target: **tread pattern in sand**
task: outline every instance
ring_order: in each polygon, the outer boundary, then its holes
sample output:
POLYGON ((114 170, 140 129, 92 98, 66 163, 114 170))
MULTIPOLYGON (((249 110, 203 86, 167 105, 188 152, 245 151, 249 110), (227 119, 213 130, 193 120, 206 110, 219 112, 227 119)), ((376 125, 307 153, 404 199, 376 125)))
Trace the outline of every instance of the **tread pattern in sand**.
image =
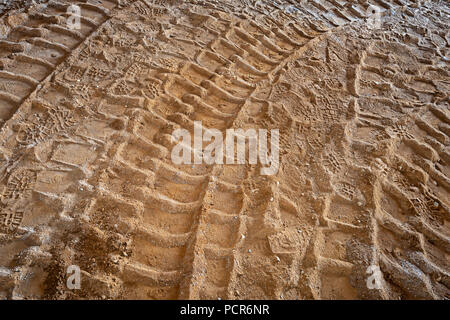
MULTIPOLYGON (((0 250, 7 259, 1 262, 0 277, 4 297, 191 299, 271 299, 448 298, 448 245, 449 139, 448 72, 441 60, 448 50, 448 36, 440 32, 430 34, 417 25, 426 10, 437 10, 432 3, 421 8, 419 1, 369 1, 382 8, 390 28, 386 35, 366 28, 367 1, 260 1, 250 6, 246 0, 233 5, 223 2, 139 1, 102 1, 102 6, 80 1, 83 12, 82 29, 75 32, 64 27, 68 2, 50 1, 47 9, 34 9, 1 40, 0 100, 3 124, 1 135, 1 235, 6 244, 0 250), (206 128, 281 128, 280 172, 274 177, 260 177, 258 166, 206 165, 174 165, 170 158, 172 147, 171 132, 180 127, 192 133, 194 121, 201 121, 206 128), (82 294, 65 291, 65 266, 72 264, 81 265, 86 287, 82 294), (367 266, 380 265, 385 281, 381 291, 366 290, 367 266), (403 38, 399 25, 404 25, 410 36, 403 38)), ((434 27, 445 30, 445 24, 438 18, 432 20, 434 27)))
POLYGON ((117 5, 117 1, 104 1, 101 5, 79 2, 62 2, 53 0, 44 6, 31 9, 24 20, 18 25, 13 24, 6 37, 0 40, 1 55, 0 88, 0 104, 2 112, 0 118, 4 123, 12 116, 20 105, 35 89, 76 47, 108 19, 110 10, 117 5), (69 16, 66 9, 73 4, 80 6, 83 13, 80 17, 81 30, 71 30, 66 23, 69 16))

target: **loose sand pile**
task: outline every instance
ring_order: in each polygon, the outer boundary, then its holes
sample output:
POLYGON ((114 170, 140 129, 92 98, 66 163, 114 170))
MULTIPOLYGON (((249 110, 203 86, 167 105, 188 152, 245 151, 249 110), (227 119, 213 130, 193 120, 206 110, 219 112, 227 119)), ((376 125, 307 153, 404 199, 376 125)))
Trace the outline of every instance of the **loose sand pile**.
POLYGON ((75 2, 81 9, 80 30, 67 28, 67 7, 75 1, 58 1, 7 9, 0 19, 0 297, 11 299, 132 299, 450 299, 449 255, 450 251, 450 109, 449 105, 450 7, 447 1, 375 0, 370 2, 382 9, 379 15, 368 17, 367 1, 172 0, 111 0, 75 2), (202 121, 203 126, 224 131, 231 128, 280 130, 279 171, 274 175, 260 175, 261 165, 175 165, 171 159, 173 130, 183 128, 192 133, 194 121, 202 121), (81 268, 81 290, 67 289, 67 268, 73 264, 81 268), (370 284, 375 273, 382 276, 374 289, 370 284))

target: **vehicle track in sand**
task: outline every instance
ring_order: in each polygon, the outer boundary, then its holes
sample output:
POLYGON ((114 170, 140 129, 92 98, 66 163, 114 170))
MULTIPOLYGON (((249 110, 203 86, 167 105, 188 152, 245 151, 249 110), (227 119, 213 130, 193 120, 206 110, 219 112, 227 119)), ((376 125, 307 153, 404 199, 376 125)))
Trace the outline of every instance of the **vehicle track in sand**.
MULTIPOLYGON (((306 151, 303 159, 308 159, 314 173, 310 175, 308 166, 300 175, 309 176, 313 188, 323 189, 322 199, 312 201, 322 204, 322 212, 310 256, 306 255, 302 270, 306 274, 305 282, 309 282, 313 297, 330 299, 379 298, 425 298, 432 299, 448 297, 448 179, 446 162, 448 149, 448 98, 444 92, 448 91, 448 73, 444 56, 446 52, 445 33, 433 33, 417 27, 412 22, 417 15, 407 11, 385 22, 391 29, 387 36, 384 31, 354 35, 361 43, 349 42, 345 32, 337 32, 329 41, 311 53, 311 59, 302 58, 297 61, 304 70, 292 69, 285 82, 292 99, 285 92, 279 103, 291 106, 294 98, 298 107, 291 110, 293 118, 299 122, 300 131, 304 134, 302 146, 306 151), (372 265, 380 267, 385 279, 382 290, 367 290, 367 268, 372 265), (306 115, 316 112, 314 105, 310 105, 308 99, 297 96, 297 92, 307 93, 325 104, 311 120, 306 115), (339 116, 339 110, 331 108, 328 115, 326 105, 346 107, 339 116), (335 95, 339 101, 328 92, 347 92, 335 95), (298 82, 303 79, 304 85, 289 86, 298 82), (324 121, 331 129, 323 128, 324 121), (334 52, 346 52, 338 56, 334 52)), ((434 21, 435 30, 440 30, 442 21, 434 21)), ((426 5, 421 13, 434 7, 426 5)))
MULTIPOLYGON (((448 72, 443 66, 427 69, 430 57, 418 57, 421 75, 413 75, 407 67, 411 53, 422 47, 410 39, 397 39, 399 27, 392 23, 388 39, 366 27, 367 9, 364 1, 276 1, 241 2, 234 5, 216 2, 142 1, 102 1, 102 6, 90 1, 80 4, 83 10, 82 29, 77 33, 64 27, 65 2, 52 1, 44 8, 29 12, 22 24, 13 27, 0 44, 4 52, 0 77, 3 127, 1 137, 3 188, 1 221, 5 230, 0 279, 5 297, 64 298, 91 297, 160 299, 345 298, 440 298, 448 296, 448 102, 448 72), (279 128, 281 132, 280 172, 275 177, 262 177, 254 166, 212 165, 176 166, 170 159, 173 142, 170 134, 179 127, 193 133, 193 121, 202 121, 204 127, 224 131, 229 128, 279 128), (81 266, 86 288, 79 294, 65 290, 65 268, 73 263, 81 266), (380 265, 386 280, 381 291, 368 291, 366 268, 371 265, 380 265), (379 102, 385 114, 375 110, 379 102), (357 35, 360 27, 366 37, 357 35)), ((412 33, 419 31, 414 11, 422 10, 417 1, 376 1, 372 3, 383 8, 385 19, 407 19, 412 33)), ((448 36, 436 33, 431 40, 440 44, 439 55, 432 46, 424 50, 435 57, 448 51, 448 36)), ((437 5, 426 5, 423 10, 437 10, 437 5)))

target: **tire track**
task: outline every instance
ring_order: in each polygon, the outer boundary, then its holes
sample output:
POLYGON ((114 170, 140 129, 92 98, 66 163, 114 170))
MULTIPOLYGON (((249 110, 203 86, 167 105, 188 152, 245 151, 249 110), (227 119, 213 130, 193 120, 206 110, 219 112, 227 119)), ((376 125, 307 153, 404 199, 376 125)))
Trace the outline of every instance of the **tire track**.
MULTIPOLYGON (((59 134, 74 127, 74 118, 79 120, 80 113, 65 102, 57 107, 53 107, 53 102, 36 97, 38 90, 49 85, 50 77, 60 68, 68 54, 90 38, 108 19, 104 9, 81 4, 88 11, 93 9, 97 12, 90 20, 82 19, 82 33, 74 32, 61 25, 64 21, 65 9, 69 4, 54 2, 47 5, 54 9, 42 8, 30 9, 26 20, 22 25, 12 28, 0 46, 2 65, 1 81, 4 85, 16 87, 21 94, 1 93, 2 98, 10 102, 0 101, 2 108, 6 115, 1 122, 13 118, 8 124, 17 125, 17 119, 20 125, 13 130, 5 125, 2 131, 2 157, 1 161, 2 183, 2 240, 10 244, 2 247, 12 257, 2 261, 2 282, 7 281, 1 296, 17 299, 42 297, 43 282, 47 280, 42 276, 50 266, 58 264, 60 259, 52 257, 51 239, 57 237, 47 228, 42 225, 53 215, 59 214, 63 216, 73 209, 72 194, 61 196, 57 194, 67 189, 70 176, 67 172, 73 171, 77 164, 62 165, 52 161, 42 164, 42 159, 33 152, 39 149, 38 145, 44 144, 59 134), (11 151, 6 148, 12 131, 15 142, 11 151), (27 176, 33 177, 27 187, 23 184, 27 176), (52 188, 47 186, 49 180, 59 182, 52 188), (33 159, 30 163, 26 158, 31 155, 33 159), (29 110, 31 115, 24 119, 29 110), (30 153, 30 145, 35 146, 30 153), (10 184, 19 178, 18 183, 10 184), (38 205, 29 206, 32 202, 38 205)), ((103 2, 109 9, 113 9, 117 2, 103 2)))
MULTIPOLYGON (((381 191, 392 187, 381 179, 376 180, 374 189, 366 183, 356 187, 352 181, 375 178, 364 168, 347 164, 338 148, 354 148, 356 144, 332 139, 323 152, 316 153, 324 145, 323 136, 316 136, 313 124, 317 121, 337 123, 339 128, 330 133, 338 135, 352 126, 342 124, 345 110, 340 115, 333 111, 332 97, 320 97, 312 87, 302 89, 306 97, 316 97, 316 101, 305 107, 303 98, 293 93, 298 83, 282 81, 288 67, 301 67, 297 59, 306 55, 309 59, 313 45, 319 48, 344 26, 364 19, 363 2, 342 5, 343 1, 314 1, 297 8, 295 3, 261 3, 272 8, 270 16, 258 5, 239 15, 229 13, 240 9, 208 2, 201 6, 184 5, 174 6, 148 1, 136 1, 121 12, 124 20, 110 19, 105 32, 87 40, 85 48, 80 48, 80 64, 71 63, 55 72, 55 81, 38 94, 45 102, 33 101, 32 111, 44 115, 44 129, 39 135, 38 118, 17 140, 25 145, 35 145, 47 166, 69 171, 84 178, 74 197, 90 198, 81 217, 94 222, 101 245, 110 246, 109 240, 121 242, 112 250, 108 247, 98 258, 112 261, 115 266, 100 260, 95 268, 82 261, 89 288, 95 296, 160 299, 269 297, 276 298, 354 298, 359 293, 350 287, 349 279, 358 274, 351 255, 361 253, 347 248, 350 235, 364 244, 380 246, 384 225, 397 227, 379 207, 381 191), (179 166, 172 164, 170 154, 173 144, 171 133, 180 127, 193 133, 194 121, 202 121, 206 128, 258 127, 270 128, 274 123, 311 134, 305 143, 323 163, 311 167, 331 182, 311 181, 296 169, 278 176, 287 186, 255 176, 258 168, 207 165, 179 166), (281 94, 300 103, 297 111, 266 101, 279 99, 281 94), (84 84, 77 84, 87 79, 92 82, 100 81, 108 89, 84 89, 84 84), (109 47, 118 56, 125 51, 131 64, 94 47, 109 47), (49 106, 58 104, 61 90, 72 102, 57 110, 49 106), (306 193, 299 196, 299 183, 294 177, 305 183, 306 193), (99 124, 101 130, 86 129, 91 120, 99 124), (237 282, 248 283, 248 290, 238 292, 237 282), (108 75, 102 69, 104 64, 117 68, 108 75), (48 142, 53 150, 48 155, 40 150, 48 142), (332 193, 318 199, 315 195, 317 190, 332 193), (76 106, 88 102, 87 111, 81 112, 76 106), (259 266, 264 270, 262 279, 255 279, 259 266), (348 168, 356 172, 348 178, 344 173, 348 168), (110 290, 111 278, 115 281, 117 291, 110 290), (367 212, 361 212, 359 201, 366 205, 367 212), (345 288, 340 292, 332 292, 335 285, 345 288), (71 137, 60 137, 68 130, 71 137), (161 19, 153 24, 149 17, 161 19), (91 61, 95 66, 82 65, 91 61)), ((16 80, 23 96, 0 95, 9 104, 21 104, 32 86, 37 86, 84 37, 84 33, 72 33, 54 23, 43 26, 28 21, 1 44, 11 52, 22 49, 23 39, 27 39, 23 53, 14 53, 14 63, 33 63, 32 72, 14 73, 7 68, 0 73, 0 78, 16 80), (33 51, 37 47, 61 53, 51 61, 33 51), (61 35, 61 42, 52 41, 55 34, 61 35)), ((431 104, 426 111, 414 120, 414 127, 427 134, 420 144, 406 140, 396 161, 400 161, 407 146, 422 157, 406 167, 413 175, 438 182, 440 192, 446 192, 446 176, 435 167, 438 158, 447 162, 448 114, 431 104)), ((373 89, 384 86, 362 78, 369 72, 385 76, 386 70, 375 70, 366 59, 362 65, 348 74, 349 89, 358 99, 352 110, 359 115, 353 121, 368 125, 383 119, 366 110, 362 102, 373 89)), ((447 281, 438 257, 422 235, 415 234, 428 261, 432 251, 438 258, 428 264, 427 277, 444 278, 433 282, 424 276, 424 292, 435 298, 436 281, 447 281)), ((82 19, 87 33, 109 16, 104 10, 85 3, 83 8, 91 12, 91 17, 82 19)), ((440 247, 448 242, 442 233, 420 219, 414 226, 440 247)), ((407 287, 394 260, 388 255, 379 258, 383 270, 394 275, 396 285, 407 287)), ((417 99, 431 96, 429 89, 413 90, 402 87, 417 99)), ((324 65, 311 59, 304 69, 323 71, 324 65)), ((307 171, 303 164, 295 163, 294 152, 282 159, 307 171)), ((50 9, 62 13, 67 5, 53 1, 50 9)), ((336 61, 329 47, 323 56, 328 63, 336 61)), ((415 5, 412 1, 396 1, 395 7, 415 5)), ((388 55, 370 52, 367 56, 383 59, 388 55)), ((41 186, 33 188, 48 196, 53 194, 41 186)), ((379 257, 377 251, 368 252, 370 262, 379 257)), ((11 270, 4 269, 1 278, 10 279, 11 270)), ((374 1, 388 10, 392 5, 383 1, 374 1)), ((2 215, 2 221, 17 221, 9 215, 2 215)), ((427 87, 426 76, 417 85, 427 87)), ((400 226, 401 235, 411 234, 400 226)), ((66 206, 63 212, 79 210, 66 206)), ((41 13, 35 19, 50 18, 41 13)), ((438 202, 440 211, 446 207, 438 202)))
MULTIPOLYGON (((408 45, 399 44, 397 39, 381 42, 375 41, 363 57, 359 73, 359 125, 368 127, 392 139, 386 153, 372 160, 378 174, 374 192, 376 206, 373 224, 376 231, 377 259, 384 274, 387 284, 384 288, 384 298, 403 297, 425 299, 441 299, 448 296, 448 265, 446 258, 449 240, 445 226, 448 214, 448 171, 448 157, 447 153, 448 136, 445 132, 448 122, 448 102, 437 94, 439 88, 445 85, 448 74, 445 70, 435 66, 434 57, 441 57, 433 39, 438 35, 423 34, 422 44, 408 45), (375 108, 383 103, 387 106, 388 114, 381 115, 375 108), (414 75, 409 72, 411 64, 419 65, 414 75), (390 52, 395 46, 398 50, 394 59, 390 52), (409 53, 413 51, 423 53, 414 58, 409 53), (371 97, 375 92, 380 98, 371 97)), ((412 38, 417 31, 422 32, 417 29, 409 34, 412 38)), ((367 146, 375 146, 376 140, 367 146)))
MULTIPOLYGON (((306 251, 298 261, 292 282, 266 279, 265 283, 279 284, 285 296, 320 298, 324 299, 387 298, 402 296, 395 286, 399 284, 408 295, 414 292, 420 297, 436 298, 445 296, 446 289, 434 279, 446 282, 445 267, 418 261, 425 261, 424 256, 413 251, 409 251, 410 259, 414 255, 415 262, 427 271, 415 277, 420 284, 413 288, 410 278, 415 269, 411 261, 395 262, 379 252, 391 238, 382 230, 383 225, 402 226, 380 213, 380 203, 384 198, 376 185, 381 173, 368 167, 367 163, 378 163, 377 167, 386 169, 393 163, 373 161, 382 154, 377 144, 387 133, 367 134, 368 127, 385 132, 391 132, 386 127, 389 118, 399 119, 401 105, 411 108, 419 105, 419 99, 429 99, 430 92, 420 89, 413 89, 417 92, 415 99, 397 94, 396 100, 384 97, 387 88, 380 84, 379 78, 361 81, 361 75, 374 69, 364 63, 360 65, 350 52, 347 59, 356 61, 355 70, 346 70, 344 77, 349 93, 357 97, 336 101, 331 97, 313 88, 307 80, 301 85, 296 84, 299 79, 307 79, 317 74, 321 80, 320 87, 327 91, 340 90, 338 85, 342 85, 342 72, 336 71, 340 64, 333 54, 345 33, 334 32, 334 38, 316 46, 318 50, 299 60, 295 69, 285 75, 290 77, 281 81, 280 93, 274 92, 273 99, 284 105, 297 105, 297 109, 292 109, 289 117, 295 121, 302 136, 298 155, 306 163, 297 163, 307 177, 305 185, 298 185, 282 174, 279 178, 283 181, 284 191, 289 193, 288 185, 306 189, 302 195, 312 194, 311 199, 305 198, 313 207, 312 222, 306 224, 296 223, 298 228, 307 230, 311 245, 303 244, 306 251), (395 285, 384 286, 381 291, 368 291, 366 284, 366 269, 372 264, 379 265, 395 285), (327 106, 338 106, 344 103, 350 107, 340 115, 329 111, 327 106), (316 126, 325 121, 332 130, 324 130, 316 126), (325 66, 324 61, 336 63, 330 69, 325 66), (307 98, 301 97, 294 92, 303 92, 307 98), (315 225, 314 220, 316 213, 320 215, 315 225), (323 159, 317 165, 314 157, 323 159), (353 133, 354 122, 359 129, 353 133), (360 140, 364 136, 374 140, 360 140), (309 153, 316 155, 310 160, 309 153), (374 88, 380 88, 376 92, 370 91, 374 88), (313 97, 311 104, 306 100, 313 97), (336 75, 328 76, 334 71, 336 75), (382 111, 376 110, 377 105, 382 111)), ((375 73, 385 76, 399 71, 389 67, 388 61, 398 61, 389 54, 373 54, 370 48, 367 54, 360 55, 363 60, 367 57, 386 57, 385 61, 374 61, 373 65, 384 68, 375 73)), ((446 127, 436 119, 431 121, 433 125, 423 124, 422 116, 412 122, 418 124, 437 141, 445 141, 444 137, 434 129, 446 127)), ((439 153, 445 158, 444 148, 433 142, 435 148, 432 152, 426 146, 416 147, 414 153, 425 155, 425 159, 437 161, 439 153)), ((403 226, 393 231, 401 237, 421 239, 424 228, 409 234, 403 226)), ((284 199, 282 208, 290 207, 294 217, 298 208, 305 210, 308 206, 304 203, 299 206, 293 200, 289 206, 284 199)), ((410 94, 411 87, 405 86, 406 82, 400 75, 394 83, 410 94)), ((416 170, 411 170, 411 179, 417 181, 421 174, 416 170)), ((292 169, 289 173, 300 181, 306 179, 292 169)), ((409 78, 427 83, 427 78, 419 76, 409 78)), ((445 118, 444 108, 433 111, 445 118)), ((429 196, 423 203, 434 204, 429 196)), ((240 281, 250 280, 252 276, 243 276, 240 281)), ((401 208, 407 213, 411 205, 407 205, 401 208)), ((404 127, 400 121, 394 130, 404 127)), ((445 238, 441 234, 440 238, 445 247, 445 238)), ((404 57, 412 57, 409 51, 404 57)), ((394 175, 390 171, 385 177, 394 175)), ((287 156, 286 160, 295 161, 287 156)), ((434 239, 439 237, 435 232, 434 239)), ((363 51, 358 47, 355 51, 363 51)))
POLYGON ((40 83, 50 75, 63 60, 91 34, 101 26, 109 17, 109 10, 114 8, 118 3, 114 1, 105 1, 104 7, 87 3, 76 2, 67 3, 56 1, 51 1, 43 7, 31 10, 23 24, 12 28, 5 39, 0 40, 2 70, 0 76, 0 101, 2 108, 1 120, 4 122, 10 119, 18 109, 20 105, 35 89, 40 87, 40 83), (80 5, 83 14, 80 18, 81 26, 80 31, 69 29, 64 22, 71 16, 67 12, 67 8, 72 4, 80 5))
MULTIPOLYGON (((170 162, 167 157, 172 146, 168 130, 169 124, 171 128, 181 127, 186 129, 192 133, 193 121, 203 121, 205 127, 224 130, 229 127, 241 108, 248 103, 245 95, 249 96, 255 87, 252 83, 268 74, 256 69, 257 58, 265 62, 266 58, 257 53, 257 49, 249 50, 253 55, 253 65, 247 62, 246 51, 230 40, 230 36, 239 37, 241 43, 249 38, 239 30, 230 28, 221 34, 205 26, 204 30, 212 34, 212 39, 207 50, 200 50, 195 57, 195 62, 189 62, 179 68, 181 76, 171 75, 156 75, 160 79, 165 92, 163 101, 178 106, 177 110, 187 110, 182 113, 178 112, 168 113, 170 106, 152 109, 156 117, 166 125, 160 131, 146 136, 150 146, 156 144, 155 151, 145 152, 166 159, 166 168, 170 162), (252 71, 253 79, 231 81, 216 72, 227 68, 227 74, 239 73, 239 70, 252 71), (222 86, 231 82, 234 92, 229 92, 230 86, 222 86), (243 97, 232 95, 238 90, 242 93, 243 97), (212 63, 216 63, 216 69, 207 69, 212 63)), ((192 225, 188 233, 162 236, 160 241, 151 241, 157 246, 148 250, 151 237, 147 234, 144 241, 139 242, 139 236, 135 237, 135 259, 148 262, 130 263, 124 268, 125 280, 139 286, 167 286, 163 291, 172 294, 184 289, 179 287, 182 282, 179 278, 182 272, 186 275, 192 273, 190 264, 183 260, 194 259, 194 265, 197 265, 197 253, 189 255, 186 251, 195 250, 192 241, 197 241, 200 215, 204 195, 205 185, 210 178, 212 166, 197 165, 192 168, 180 166, 172 169, 175 175, 201 181, 203 188, 198 191, 199 185, 190 191, 185 189, 178 193, 179 199, 173 199, 175 193, 167 194, 171 188, 181 188, 180 183, 164 176, 169 173, 151 165, 148 169, 154 173, 153 184, 156 190, 147 196, 148 205, 153 209, 147 213, 155 217, 156 206, 161 212, 161 218, 171 214, 184 214, 192 225), (158 264, 156 269, 149 269, 148 258, 154 256, 158 264), (155 257, 162 248, 175 248, 171 254, 168 249, 164 251, 164 260, 160 257, 155 257), (160 261, 174 261, 171 266, 163 266, 160 261), (172 268, 171 281, 166 276, 166 270, 172 268), (197 195, 185 203, 188 193, 197 195), (174 237, 179 241, 166 241, 174 237), (141 279, 148 279, 142 283, 141 279)), ((213 246, 204 249, 213 260, 207 262, 212 275, 216 272, 210 268, 226 268, 230 257, 222 255, 217 256, 217 249, 213 246)), ((208 284, 209 294, 203 292, 201 296, 218 295, 228 280, 226 275, 216 274, 219 278, 208 284)), ((229 200, 233 198, 233 194, 239 191, 239 187, 223 182, 218 182, 226 193, 231 192, 229 200)), ((216 209, 215 213, 218 220, 229 219, 224 213, 216 209)), ((196 18, 204 19, 213 26, 218 21, 197 14, 196 18)), ((134 165, 133 159, 126 159, 121 163, 133 163, 133 169, 146 170, 142 166, 134 165)), ((230 25, 231 21, 220 21, 226 25, 230 25)), ((124 154, 133 154, 129 148, 124 154)), ((163 220, 158 220, 157 224, 164 225, 163 220)), ((220 223, 214 227, 220 232, 220 223)), ((154 229, 156 234, 163 232, 154 229)), ((126 148, 132 145, 128 142, 126 148)), ((144 149, 140 147, 132 150, 144 149)), ((183 291, 179 294, 183 297, 183 291)))
MULTIPOLYGON (((291 29, 300 41, 294 41, 277 28, 272 31, 256 24, 246 26, 256 28, 255 32, 262 31, 266 34, 262 36, 246 34, 240 26, 231 27, 228 19, 212 19, 197 13, 194 20, 202 22, 187 27, 192 30, 198 30, 199 26, 204 26, 213 39, 208 46, 212 52, 200 53, 197 57, 198 66, 191 63, 178 67, 170 62, 170 68, 163 66, 160 70, 180 71, 181 76, 194 69, 195 75, 189 79, 172 75, 156 75, 162 82, 167 101, 176 104, 183 112, 170 112, 171 106, 164 106, 163 110, 153 109, 157 114, 192 132, 194 120, 203 120, 207 127, 228 128, 230 123, 221 118, 231 118, 246 106, 246 100, 225 91, 206 78, 214 69, 203 68, 207 65, 214 65, 218 70, 237 74, 246 89, 262 80, 270 77, 266 70, 271 70, 272 75, 277 73, 273 71, 275 53, 285 57, 293 50, 300 47, 310 39, 298 28, 291 29), (202 110, 210 111, 214 119, 200 115, 202 110), (215 61, 208 60, 203 67, 201 62, 207 56, 215 61), (215 111, 213 105, 225 108, 215 111), (203 102, 203 97, 213 100, 203 102), (229 70, 220 69, 224 67, 229 70)), ((153 202, 171 213, 185 213, 195 216, 190 235, 183 234, 182 241, 177 243, 181 248, 173 244, 177 249, 170 255, 174 260, 172 267, 148 268, 149 264, 142 263, 125 267, 125 277, 129 283, 134 279, 147 279, 144 286, 156 285, 158 289, 152 288, 151 292, 161 290, 161 286, 166 286, 171 295, 180 290, 180 295, 193 298, 198 297, 210 298, 226 297, 228 285, 231 277, 232 264, 235 260, 231 251, 226 249, 237 238, 237 234, 229 231, 223 221, 228 221, 231 217, 226 215, 240 216, 242 193, 236 186, 226 184, 219 180, 209 184, 221 190, 220 196, 237 205, 233 212, 225 212, 221 209, 212 207, 211 214, 194 212, 201 209, 202 197, 197 201, 183 202, 158 194, 166 185, 158 185, 156 195, 149 196, 153 202), (195 239, 195 243, 207 242, 200 237, 209 229, 218 231, 222 234, 229 235, 227 240, 219 240, 218 246, 212 245, 199 246, 185 243, 187 239, 195 239), (182 274, 190 274, 189 268, 181 269, 182 257, 187 260, 186 266, 192 265, 194 270, 190 286, 205 289, 185 291, 178 277, 182 274), (170 280, 165 275, 166 268, 173 268, 170 280), (196 252, 191 256, 184 250, 196 252), (206 274, 199 270, 207 270, 206 274)), ((147 154, 166 158, 172 146, 164 145, 165 149, 153 144, 156 141, 168 142, 168 133, 164 131, 163 137, 155 136, 149 145, 138 142, 138 146, 123 152, 129 156, 138 150, 148 149, 147 154)), ((146 259, 155 253, 154 262, 163 259, 155 254, 161 249, 156 248, 139 254, 136 259, 146 259)), ((148 241, 143 241, 133 249, 140 252, 149 247, 148 241)), ((197 173, 210 176, 211 169, 202 166, 197 173)), ((195 45, 194 41, 175 36, 174 40, 195 45)), ((135 157, 121 162, 126 163, 133 162, 132 168, 143 169, 138 165, 134 165, 135 157)), ((240 222, 238 230, 245 230, 245 224, 240 222)), ((156 172, 154 180, 162 180, 156 172)), ((164 260, 173 260, 168 256, 164 256, 164 260)), ((139 159, 144 158, 144 153, 140 153, 139 159)), ((165 36, 172 37, 175 32, 165 36)), ((167 247, 160 241, 160 246, 167 247)), ((150 165, 149 170, 155 172, 150 165)), ((131 148, 131 143, 126 146, 131 148)))

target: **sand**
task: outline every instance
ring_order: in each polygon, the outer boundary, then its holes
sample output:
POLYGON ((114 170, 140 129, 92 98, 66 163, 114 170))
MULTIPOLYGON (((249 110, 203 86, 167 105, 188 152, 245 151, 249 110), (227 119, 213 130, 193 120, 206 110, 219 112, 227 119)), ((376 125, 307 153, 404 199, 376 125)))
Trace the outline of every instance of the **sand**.
POLYGON ((450 152, 449 61, 450 57, 449 6, 447 1, 370 0, 381 9, 379 21, 367 18, 367 1, 355 1, 151 0, 60 1, 12 2, 0 14, 0 298, 9 299, 450 299, 450 152), (215 164, 175 165, 171 159, 172 131, 182 128, 192 132, 194 120, 223 132, 230 128, 280 130, 279 171, 273 175, 261 175, 261 164, 215 164), (67 7, 74 2, 82 9, 79 31, 67 28, 67 7), (68 267, 74 265, 81 269, 81 289, 67 288, 68 267), (378 274, 376 289, 371 286, 374 274, 378 274))

